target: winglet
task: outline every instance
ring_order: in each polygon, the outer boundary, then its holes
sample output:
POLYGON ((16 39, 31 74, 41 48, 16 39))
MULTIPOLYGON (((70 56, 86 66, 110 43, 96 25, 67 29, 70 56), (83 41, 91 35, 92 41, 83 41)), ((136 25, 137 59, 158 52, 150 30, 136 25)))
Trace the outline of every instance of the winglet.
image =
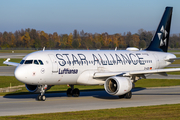
POLYGON ((15 66, 18 66, 19 64, 20 63, 10 62, 9 63, 10 58, 7 59, 7 60, 3 62, 3 64, 15 66))
POLYGON ((9 62, 10 58, 7 58, 7 60, 3 62, 9 62))

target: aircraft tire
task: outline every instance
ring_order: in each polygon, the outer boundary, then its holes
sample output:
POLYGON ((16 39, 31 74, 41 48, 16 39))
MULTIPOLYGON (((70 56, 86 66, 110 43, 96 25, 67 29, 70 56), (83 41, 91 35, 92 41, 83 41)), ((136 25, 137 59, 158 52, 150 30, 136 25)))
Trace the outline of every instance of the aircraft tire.
POLYGON ((71 88, 68 88, 67 91, 67 97, 72 97, 73 94, 71 93, 73 92, 71 88))
POLYGON ((46 99, 45 95, 42 95, 41 97, 41 101, 45 101, 46 99))
POLYGON ((126 94, 122 95, 119 96, 120 99, 124 98, 126 94))
POLYGON ((42 100, 41 99, 41 95, 38 95, 37 98, 38 101, 42 100))
POLYGON ((73 96, 75 97, 79 97, 80 92, 78 88, 75 88, 73 91, 73 96))
POLYGON ((132 92, 131 91, 127 93, 126 92, 125 97, 127 99, 131 99, 132 95, 132 92))

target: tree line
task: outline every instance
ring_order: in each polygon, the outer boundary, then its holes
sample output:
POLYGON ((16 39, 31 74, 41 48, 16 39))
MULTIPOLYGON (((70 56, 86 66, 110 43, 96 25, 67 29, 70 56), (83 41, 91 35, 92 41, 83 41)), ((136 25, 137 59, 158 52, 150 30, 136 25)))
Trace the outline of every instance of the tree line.
MULTIPOLYGON (((74 30, 73 33, 67 34, 63 34, 59 35, 56 31, 52 34, 45 33, 44 31, 37 31, 36 29, 32 29, 29 28, 27 29, 16 30, 15 33, 3 31, 5 32, 0 32, 0 49, 17 48, 32 48, 41 49, 45 47, 49 49, 113 49, 117 47, 121 49, 129 47, 146 48, 149 44, 155 32, 153 31, 148 31, 141 29, 138 30, 138 33, 132 34, 131 32, 127 32, 122 34, 121 33, 117 33, 112 35, 110 35, 106 32, 101 34, 97 33, 94 34, 85 32, 83 30, 81 31, 74 30)), ((180 34, 174 34, 170 36, 169 48, 180 48, 180 42, 179 44, 180 38, 180 34)))

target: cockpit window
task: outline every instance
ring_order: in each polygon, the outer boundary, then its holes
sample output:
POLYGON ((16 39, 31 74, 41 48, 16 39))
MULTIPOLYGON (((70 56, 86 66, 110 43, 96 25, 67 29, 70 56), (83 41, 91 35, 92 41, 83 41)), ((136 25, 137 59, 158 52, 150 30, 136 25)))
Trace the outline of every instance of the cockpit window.
POLYGON ((23 60, 19 63, 22 64, 23 64, 25 60, 23 60))
POLYGON ((24 64, 32 64, 33 62, 33 60, 26 60, 24 64))
POLYGON ((36 60, 34 60, 34 64, 40 65, 38 64, 40 63, 36 60))
POLYGON ((43 62, 40 60, 38 60, 41 66, 42 64, 43 66, 43 62))

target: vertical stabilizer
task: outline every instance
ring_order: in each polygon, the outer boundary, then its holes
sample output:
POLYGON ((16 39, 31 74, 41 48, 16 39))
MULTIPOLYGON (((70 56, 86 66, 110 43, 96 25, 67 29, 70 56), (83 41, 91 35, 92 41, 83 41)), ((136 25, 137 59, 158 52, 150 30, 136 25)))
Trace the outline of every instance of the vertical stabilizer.
POLYGON ((170 32, 171 20, 172 16, 172 12, 173 8, 171 7, 166 7, 166 8, 160 22, 155 34, 150 44, 146 50, 153 51, 160 51, 167 52, 168 48, 169 38, 170 32))

